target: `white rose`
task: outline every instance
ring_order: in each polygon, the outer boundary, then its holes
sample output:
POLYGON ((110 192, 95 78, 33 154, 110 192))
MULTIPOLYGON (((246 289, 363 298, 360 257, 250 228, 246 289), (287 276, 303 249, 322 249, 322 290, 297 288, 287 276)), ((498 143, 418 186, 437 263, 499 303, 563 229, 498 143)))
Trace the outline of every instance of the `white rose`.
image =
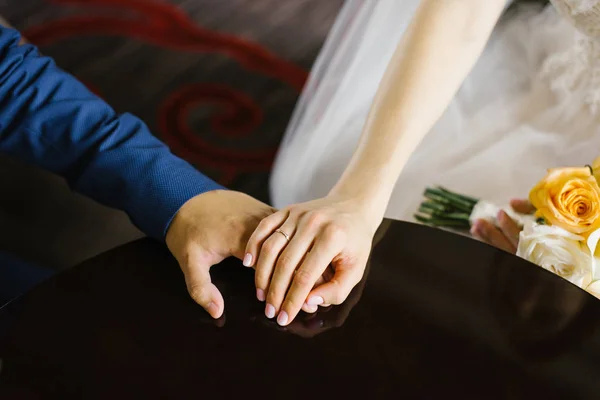
POLYGON ((586 289, 592 280, 592 260, 583 237, 573 234, 559 227, 536 224, 535 222, 527 221, 520 236, 517 255, 561 277, 582 288, 586 289))
POLYGON ((600 281, 596 281, 592 283, 585 289, 588 291, 588 292, 598 298, 600 298, 600 281))

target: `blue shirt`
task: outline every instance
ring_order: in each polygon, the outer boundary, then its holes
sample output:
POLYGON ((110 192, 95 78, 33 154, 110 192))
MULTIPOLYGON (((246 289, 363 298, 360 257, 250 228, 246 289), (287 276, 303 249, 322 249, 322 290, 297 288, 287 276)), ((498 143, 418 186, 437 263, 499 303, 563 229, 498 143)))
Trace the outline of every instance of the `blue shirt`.
POLYGON ((19 46, 20 34, 12 29, 0 27, 0 151, 65 177, 71 188, 104 204, 125 211, 137 227, 150 236, 163 240, 171 220, 185 202, 196 195, 221 187, 186 162, 172 154, 166 145, 153 136, 144 122, 129 114, 118 115, 108 104, 92 93, 74 77, 58 68, 51 58, 40 55, 35 47, 27 44, 19 46))

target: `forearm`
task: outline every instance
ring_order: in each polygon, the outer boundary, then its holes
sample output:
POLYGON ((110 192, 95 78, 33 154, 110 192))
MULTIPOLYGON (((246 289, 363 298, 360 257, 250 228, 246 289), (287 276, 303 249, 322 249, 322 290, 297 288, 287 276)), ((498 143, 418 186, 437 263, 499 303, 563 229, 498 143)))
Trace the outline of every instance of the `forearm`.
POLYGON ((39 55, 32 45, 18 46, 19 36, 15 30, 0 28, 0 151, 65 177, 74 189, 106 205, 125 211, 136 225, 148 235, 162 239, 173 216, 186 201, 198 194, 220 187, 184 161, 171 154, 168 148, 151 134, 143 122, 129 114, 117 115, 108 104, 88 90, 72 76, 59 69, 50 58, 39 55))
POLYGON ((423 0, 402 40, 396 50, 381 82, 357 148, 346 170, 334 188, 331 194, 340 194, 358 199, 381 218, 397 179, 413 151, 445 110, 482 51, 505 5, 506 0, 423 0))

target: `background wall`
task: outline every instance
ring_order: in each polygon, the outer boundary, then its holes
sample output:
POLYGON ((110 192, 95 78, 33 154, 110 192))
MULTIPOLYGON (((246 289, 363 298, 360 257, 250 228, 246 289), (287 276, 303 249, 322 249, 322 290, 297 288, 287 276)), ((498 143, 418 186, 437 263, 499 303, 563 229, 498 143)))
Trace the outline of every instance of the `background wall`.
MULTIPOLYGON (((0 0, 0 13, 61 66, 79 78, 120 112, 130 112, 141 117, 156 135, 168 143, 174 152, 187 159, 208 175, 229 187, 246 192, 264 201, 268 200, 267 183, 271 163, 302 85, 343 0, 19 0, 0 0)), ((23 258, 59 268, 70 266, 107 249, 141 236, 122 213, 110 210, 80 196, 72 194, 61 179, 5 158, 0 158, 0 250, 12 252, 23 258)))

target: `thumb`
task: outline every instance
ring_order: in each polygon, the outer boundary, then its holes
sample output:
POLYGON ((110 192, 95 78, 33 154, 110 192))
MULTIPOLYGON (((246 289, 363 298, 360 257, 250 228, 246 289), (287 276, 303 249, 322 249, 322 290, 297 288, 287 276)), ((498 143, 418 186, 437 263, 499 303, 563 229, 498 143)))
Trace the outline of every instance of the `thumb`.
POLYGON ((357 280, 357 275, 356 271, 348 270, 336 270, 333 278, 329 281, 317 287, 307 296, 307 305, 316 305, 331 304, 338 305, 344 302, 356 284, 361 281, 359 276, 357 280))
MULTIPOLYGON (((318 287, 329 281, 333 275, 333 272, 328 272, 331 271, 331 267, 329 266, 326 270, 323 275, 318 278, 314 285, 313 290, 318 287)), ((318 305, 308 305, 306 301, 302 305, 301 309, 305 312, 310 314, 315 313, 318 309, 318 305)), ((308 298, 306 299, 310 298, 310 293, 308 298)))
POLYGON ((212 317, 216 319, 222 316, 224 309, 224 300, 218 288, 212 283, 209 270, 212 266, 211 262, 197 258, 190 258, 187 265, 183 268, 187 289, 192 299, 206 310, 212 317))

